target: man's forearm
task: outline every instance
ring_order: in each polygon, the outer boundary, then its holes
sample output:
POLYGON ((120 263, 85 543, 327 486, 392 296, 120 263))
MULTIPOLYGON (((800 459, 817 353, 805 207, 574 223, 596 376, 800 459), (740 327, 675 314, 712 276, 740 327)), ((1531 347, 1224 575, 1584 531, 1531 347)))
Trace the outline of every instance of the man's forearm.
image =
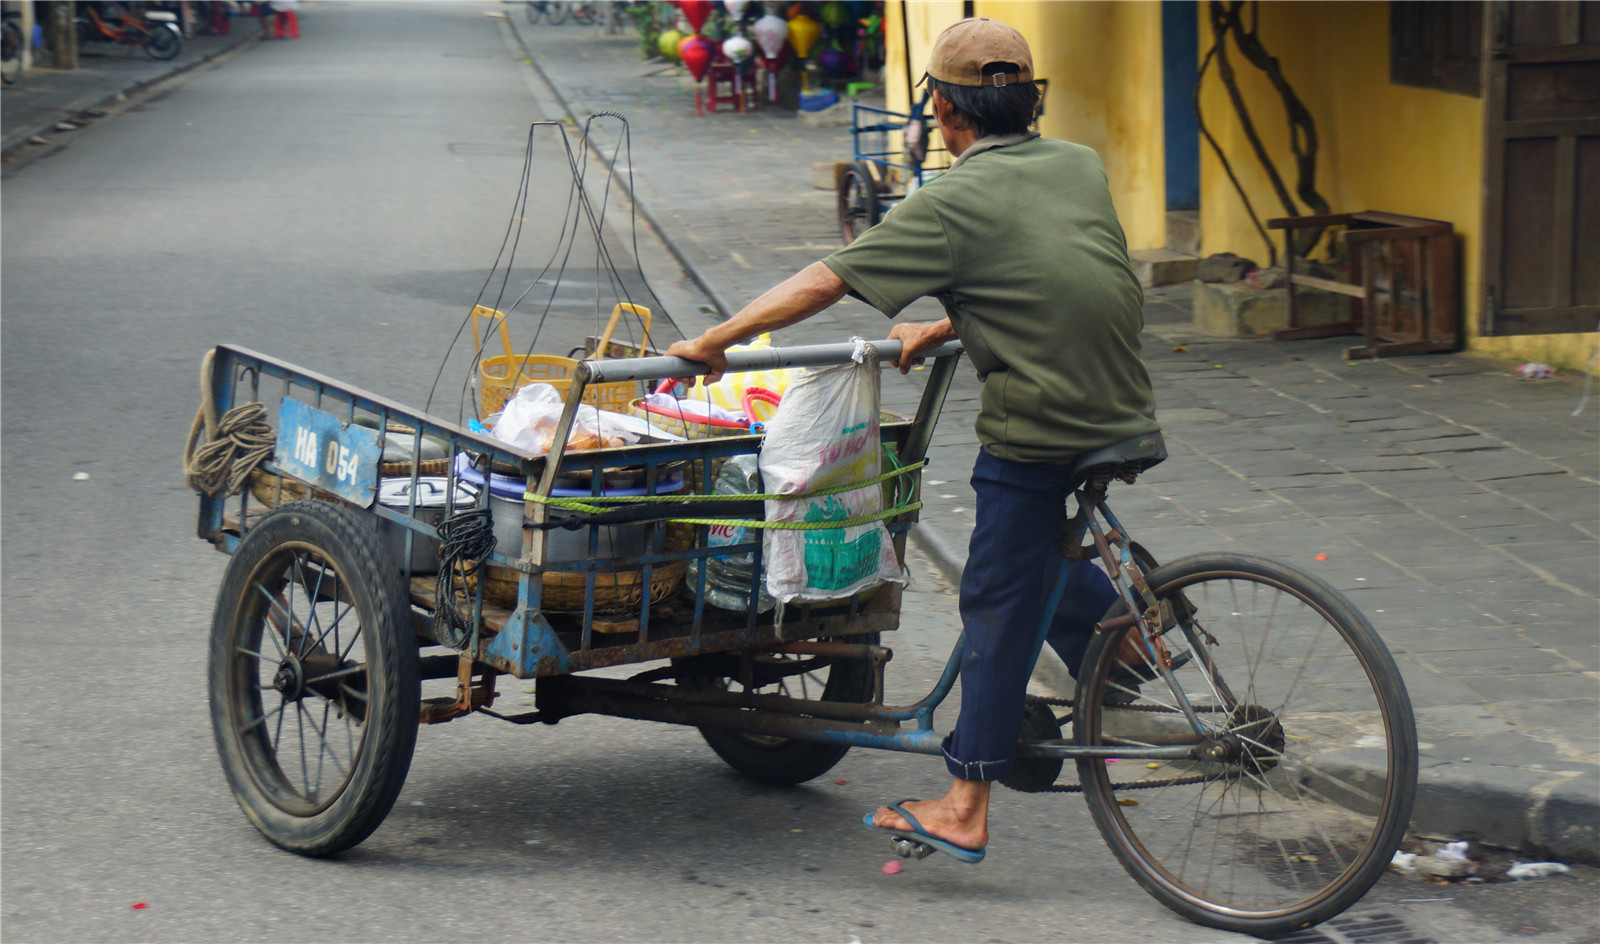
POLYGON ((840 300, 850 287, 819 260, 765 293, 727 321, 706 331, 701 338, 723 348, 747 341, 761 334, 795 324, 810 317, 840 300))

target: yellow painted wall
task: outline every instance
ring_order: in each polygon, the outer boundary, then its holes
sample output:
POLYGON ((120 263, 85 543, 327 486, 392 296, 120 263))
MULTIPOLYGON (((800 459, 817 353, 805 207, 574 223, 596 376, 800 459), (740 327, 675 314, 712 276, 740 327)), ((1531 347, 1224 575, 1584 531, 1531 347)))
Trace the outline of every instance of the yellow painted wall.
MULTIPOLYGON (((1471 349, 1494 356, 1538 360, 1569 368, 1580 368, 1595 350, 1595 334, 1509 338, 1477 337, 1480 297, 1483 165, 1483 101, 1470 96, 1394 85, 1389 82, 1389 3, 1296 2, 1259 4, 1261 40, 1315 120, 1320 142, 1316 183, 1333 212, 1374 209, 1450 221, 1460 242, 1462 316, 1471 349)), ((1202 253, 1231 251, 1266 264, 1266 249, 1209 145, 1202 144, 1201 187, 1202 253)), ((1262 220, 1287 215, 1251 150, 1213 64, 1203 80, 1201 99, 1206 123, 1228 157, 1262 220)), ((1230 58, 1256 129, 1292 195, 1295 179, 1284 108, 1265 76, 1248 63, 1230 42, 1230 58)), ((1201 56, 1213 44, 1205 3, 1200 3, 1201 56)), ((1272 233, 1281 253, 1282 233, 1272 233)))
MULTIPOLYGON (((1045 114, 1039 123, 1042 134, 1094 147, 1106 166, 1111 192, 1131 249, 1158 248, 1165 244, 1165 204, 1160 5, 1153 3, 1028 0, 977 0, 974 13, 1007 22, 1025 35, 1033 52, 1036 76, 1050 79, 1045 114)), ((951 0, 924 0, 907 4, 913 79, 921 77, 929 48, 941 31, 961 18, 962 3, 951 0)), ((887 23, 886 91, 891 108, 907 108, 904 49, 900 24, 900 3, 889 3, 887 23)))

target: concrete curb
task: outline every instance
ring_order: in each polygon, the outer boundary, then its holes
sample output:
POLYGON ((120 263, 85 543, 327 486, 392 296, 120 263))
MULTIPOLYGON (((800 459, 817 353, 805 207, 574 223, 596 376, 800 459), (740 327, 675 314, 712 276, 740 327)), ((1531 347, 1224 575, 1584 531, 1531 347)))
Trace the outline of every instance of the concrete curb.
MULTIPOLYGON (((1452 839, 1472 838, 1489 844, 1565 861, 1600 865, 1600 768, 1561 772, 1479 764, 1469 770, 1437 767, 1420 771, 1410 831, 1425 836, 1452 839)), ((626 178, 618 173, 617 180, 668 250, 726 319, 737 310, 725 302, 717 288, 689 256, 672 231, 627 188, 626 178)), ((913 527, 907 536, 952 587, 960 587, 965 560, 940 533, 923 522, 913 527)), ((1065 665, 1046 646, 1029 687, 1040 694, 1071 699, 1077 686, 1065 665)), ((578 111, 545 72, 513 19, 510 26, 533 66, 568 117, 576 123, 578 111)), ((1360 764, 1350 769, 1351 776, 1360 776, 1360 764)))
MULTIPOLYGON (((743 306, 733 306, 725 299, 720 290, 668 232, 652 209, 630 188, 627 174, 616 172, 612 165, 607 164, 608 171, 639 212, 656 232, 673 257, 716 308, 719 320, 728 320, 743 306)), ((579 123, 579 110, 569 101, 561 88, 540 65, 539 58, 523 36, 515 17, 507 17, 507 22, 527 56, 531 66, 548 88, 568 119, 575 124, 579 123)))
POLYGON ((242 36, 194 60, 174 67, 157 75, 134 80, 117 89, 96 91, 71 102, 59 111, 56 116, 45 121, 13 132, 0 141, 0 157, 8 157, 15 151, 26 145, 32 137, 54 133, 55 126, 64 119, 76 116, 84 112, 104 108, 152 86, 211 62, 249 42, 260 39, 260 32, 242 36))

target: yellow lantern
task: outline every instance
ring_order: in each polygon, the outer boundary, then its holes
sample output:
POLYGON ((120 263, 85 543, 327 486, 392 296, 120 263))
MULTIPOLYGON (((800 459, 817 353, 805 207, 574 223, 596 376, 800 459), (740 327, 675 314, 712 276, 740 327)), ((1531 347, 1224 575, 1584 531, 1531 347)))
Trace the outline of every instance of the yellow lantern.
POLYGON ((822 28, 819 22, 804 14, 799 14, 789 20, 789 41, 800 58, 808 58, 810 53, 821 33, 822 28))

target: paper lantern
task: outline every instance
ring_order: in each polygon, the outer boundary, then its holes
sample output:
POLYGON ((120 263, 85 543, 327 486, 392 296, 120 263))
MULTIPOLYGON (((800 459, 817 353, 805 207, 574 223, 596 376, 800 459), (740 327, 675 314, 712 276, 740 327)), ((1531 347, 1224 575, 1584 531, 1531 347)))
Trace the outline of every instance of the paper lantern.
POLYGON ((791 20, 798 16, 808 15, 809 11, 809 5, 804 2, 795 2, 788 7, 786 13, 786 18, 791 20))
POLYGON ((711 0, 678 0, 676 5, 688 21, 694 33, 699 33, 711 11, 711 0))
POLYGON ((833 29, 838 29, 850 21, 850 12, 848 6, 840 0, 831 0, 822 5, 819 12, 822 23, 833 29))
POLYGON ((697 34, 689 37, 679 46, 680 59, 696 81, 703 77, 715 53, 714 45, 702 36, 697 34))
POLYGON ((752 28, 757 40, 767 59, 775 58, 782 49, 788 37, 789 25, 786 21, 776 15, 768 14, 757 21, 752 28))
POLYGON ((740 21, 745 8, 748 4, 748 0, 723 0, 726 9, 728 14, 736 23, 740 21))
POLYGON ((743 36, 734 36, 723 43, 721 48, 724 56, 733 63, 741 63, 748 59, 753 53, 753 44, 743 36))
POLYGON ((678 46, 685 36, 677 30, 665 30, 658 37, 658 50, 663 57, 669 60, 676 61, 678 57, 678 46))
POLYGON ((837 47, 832 47, 824 50, 818 54, 817 60, 820 67, 830 75, 835 76, 841 75, 848 71, 851 65, 851 57, 837 47))
POLYGON ((807 59, 822 31, 821 23, 803 14, 793 17, 788 21, 789 39, 800 59, 807 59))

